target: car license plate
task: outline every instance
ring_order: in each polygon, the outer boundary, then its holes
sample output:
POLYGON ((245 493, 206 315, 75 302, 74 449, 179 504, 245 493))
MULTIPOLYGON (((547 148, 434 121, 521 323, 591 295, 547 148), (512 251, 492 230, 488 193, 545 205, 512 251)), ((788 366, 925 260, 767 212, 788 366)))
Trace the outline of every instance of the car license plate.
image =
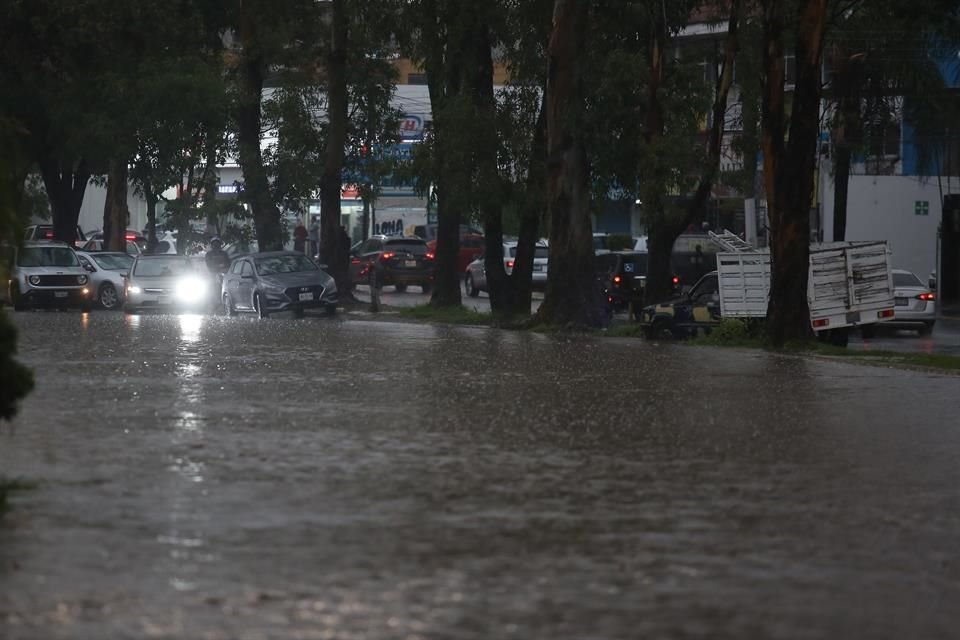
POLYGON ((68 292, 64 291, 57 291, 53 293, 56 298, 65 298, 68 296, 68 292))
POLYGON ((313 293, 300 293, 299 296, 299 300, 302 301, 308 301, 313 300, 313 293))
POLYGON ((410 268, 416 268, 417 264, 416 260, 406 260, 404 263, 405 267, 410 268))
POLYGON ((905 297, 896 297, 895 300, 895 305, 898 306, 907 306, 908 304, 908 299, 905 297))

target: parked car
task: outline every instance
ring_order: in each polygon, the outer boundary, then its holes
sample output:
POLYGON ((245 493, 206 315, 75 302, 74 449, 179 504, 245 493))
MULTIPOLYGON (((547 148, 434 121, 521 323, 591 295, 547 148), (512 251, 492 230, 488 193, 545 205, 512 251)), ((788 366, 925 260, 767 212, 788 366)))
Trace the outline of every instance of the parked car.
POLYGON ((674 250, 671 255, 671 267, 673 275, 673 283, 676 290, 680 290, 685 286, 689 286, 697 282, 705 275, 717 269, 717 254, 713 251, 682 251, 674 250))
POLYGON ((301 317, 306 309, 321 308, 328 315, 335 315, 338 298, 336 284, 331 276, 319 268, 317 264, 302 253, 289 251, 250 254, 234 260, 229 271, 224 275, 221 294, 223 305, 228 315, 233 315, 242 310, 256 313, 262 318, 276 312, 291 311, 301 317))
POLYGON ((640 315, 640 323, 646 338, 682 338, 695 336, 699 332, 708 332, 720 323, 721 315, 718 272, 715 271, 705 275, 688 291, 673 301, 644 307, 640 315))
POLYGON ((602 290, 615 310, 623 309, 632 304, 638 305, 642 303, 646 279, 648 254, 644 252, 632 251, 616 251, 597 255, 595 261, 597 278, 602 290))
MULTIPOLYGON (((487 281, 483 254, 467 266, 464 275, 464 282, 467 295, 471 297, 477 297, 481 291, 488 291, 487 281)), ((549 249, 545 242, 539 242, 535 247, 532 277, 532 286, 536 289, 544 288, 546 284, 549 263, 548 256, 549 249)), ((504 267, 507 274, 511 274, 515 263, 517 248, 517 241, 505 242, 503 246, 504 260, 504 267)))
MULTIPOLYGON (((135 243, 140 250, 135 253, 129 250, 126 252, 135 255, 146 249, 146 238, 143 233, 134 229, 127 229, 125 232, 125 240, 129 243, 135 243)), ((87 241, 95 240, 104 241, 104 235, 102 230, 98 230, 87 235, 87 241)))
MULTIPOLYGON (((29 225, 25 230, 24 241, 50 241, 54 240, 54 229, 53 225, 39 224, 29 225)), ((78 225, 76 228, 76 238, 74 244, 76 246, 81 246, 88 239, 78 225)))
MULTIPOLYGON (((415 225, 412 229, 412 234, 427 241, 431 241, 436 239, 438 226, 437 224, 425 224, 423 225, 415 225)), ((460 224, 460 233, 461 237, 468 235, 483 235, 483 231, 474 227, 468 225, 460 224)), ((407 229, 406 233, 410 233, 409 227, 407 229)))
POLYGON ((892 273, 895 299, 894 316, 892 324, 913 326, 917 328, 921 334, 928 334, 934 329, 936 318, 936 295, 931 289, 924 285, 916 275, 907 270, 893 269, 892 273))
POLYGON ((89 274, 89 287, 92 293, 92 298, 103 308, 108 310, 119 309, 122 304, 125 287, 125 281, 135 258, 123 252, 105 252, 91 253, 78 251, 77 256, 82 266, 89 274))
MULTIPOLYGON (((480 255, 484 252, 484 236, 474 233, 462 233, 460 237, 457 267, 459 273, 463 273, 468 265, 480 255)), ((428 251, 436 255, 437 240, 432 240, 427 243, 428 251)))
POLYGON ((370 238, 351 251, 350 275, 352 285, 370 283, 371 272, 376 272, 378 286, 393 286, 400 292, 405 291, 408 285, 420 286, 425 294, 431 292, 434 275, 434 254, 429 251, 426 241, 420 238, 411 236, 399 237, 377 235, 370 238))
MULTIPOLYGON (((101 239, 89 239, 81 245, 80 250, 87 252, 100 252, 105 251, 105 241, 101 239)), ((132 256, 140 255, 143 251, 143 249, 140 245, 133 241, 127 240, 125 244, 125 253, 132 256)))
POLYGON ((7 257, 10 263, 8 285, 5 292, 7 300, 12 304, 15 310, 25 310, 36 307, 65 308, 78 308, 86 312, 93 307, 88 273, 82 267, 73 246, 57 242, 25 242, 22 247, 12 249, 7 257))
POLYGON ((136 257, 128 275, 123 308, 126 313, 138 313, 146 309, 203 311, 209 307, 210 300, 209 284, 207 274, 199 271, 189 257, 172 255, 149 255, 143 254, 136 257))

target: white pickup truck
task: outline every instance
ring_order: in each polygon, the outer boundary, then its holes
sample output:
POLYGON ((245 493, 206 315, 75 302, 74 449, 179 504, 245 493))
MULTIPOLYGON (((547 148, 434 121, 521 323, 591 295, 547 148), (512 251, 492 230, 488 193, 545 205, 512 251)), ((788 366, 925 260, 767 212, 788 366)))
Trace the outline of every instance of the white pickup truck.
MULTIPOLYGON (((808 298, 811 326, 814 332, 836 344, 845 345, 850 327, 859 327, 868 336, 877 323, 894 319, 894 291, 891 270, 891 254, 885 241, 843 242, 811 245, 808 280, 808 298)), ((761 318, 766 316, 769 297, 770 279, 770 251, 757 251, 723 242, 723 236, 713 236, 727 251, 717 254, 720 312, 721 317, 744 318, 761 318)))

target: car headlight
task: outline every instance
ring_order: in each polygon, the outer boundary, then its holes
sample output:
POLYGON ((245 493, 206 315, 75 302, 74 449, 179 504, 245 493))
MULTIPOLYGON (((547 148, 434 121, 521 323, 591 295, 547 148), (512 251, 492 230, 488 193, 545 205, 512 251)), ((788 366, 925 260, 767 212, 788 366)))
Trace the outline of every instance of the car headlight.
POLYGON ((40 277, 36 275, 31 275, 33 276, 29 276, 28 280, 30 284, 36 286, 40 284, 40 277))
POLYGON ((185 277, 177 281, 175 289, 175 295, 180 301, 188 303, 197 302, 205 298, 207 294, 207 283, 198 277, 185 277))
POLYGON ((89 278, 85 275, 79 275, 77 279, 78 283, 78 284, 83 285, 87 283, 88 279, 89 278))
POLYGON ((128 293, 136 295, 142 293, 142 288, 138 286, 128 286, 128 293))

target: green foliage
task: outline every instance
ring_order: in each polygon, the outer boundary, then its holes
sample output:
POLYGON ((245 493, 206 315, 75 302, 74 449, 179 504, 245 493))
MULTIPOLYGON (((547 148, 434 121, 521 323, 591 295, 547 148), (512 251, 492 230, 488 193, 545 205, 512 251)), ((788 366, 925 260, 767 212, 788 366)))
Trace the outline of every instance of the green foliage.
POLYGON ((765 339, 759 326, 749 324, 745 321, 737 319, 724 318, 717 327, 712 328, 708 333, 702 333, 691 340, 692 344, 715 346, 759 347, 765 345, 765 339))
POLYGON ((491 325, 492 315, 483 313, 461 306, 447 307, 435 307, 429 304, 412 307, 405 307, 400 310, 400 317, 414 320, 452 324, 481 325, 491 325))
POLYGON ((628 234, 611 234, 607 239, 607 248, 612 251, 629 250, 633 249, 634 243, 633 237, 628 234))

